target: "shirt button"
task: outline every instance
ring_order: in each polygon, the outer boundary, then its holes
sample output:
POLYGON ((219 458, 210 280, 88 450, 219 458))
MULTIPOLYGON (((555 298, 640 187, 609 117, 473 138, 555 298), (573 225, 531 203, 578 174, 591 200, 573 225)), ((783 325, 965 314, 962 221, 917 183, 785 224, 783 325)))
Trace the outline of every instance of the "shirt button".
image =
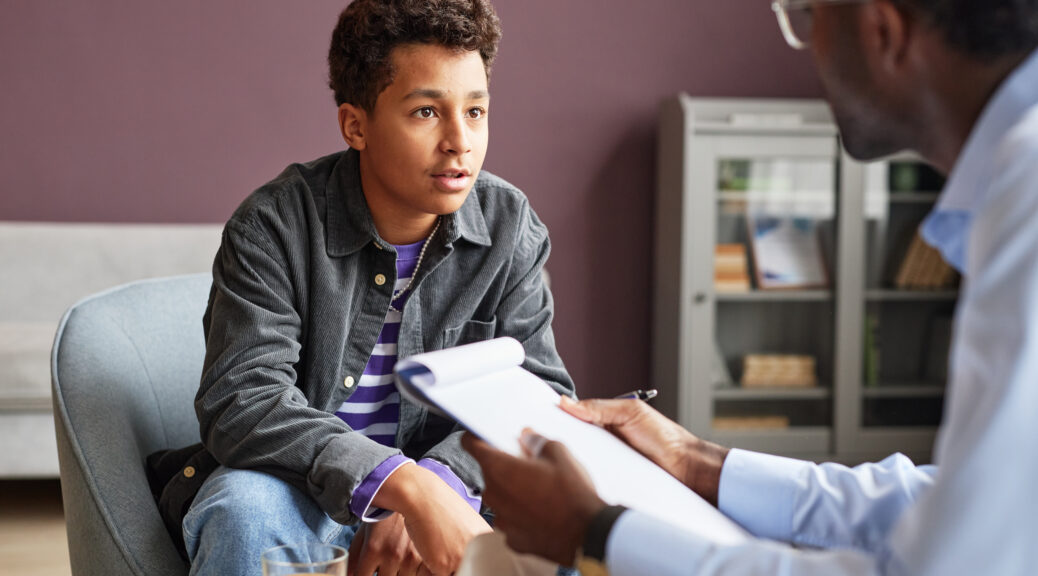
POLYGON ((374 279, 376 284, 379 286, 385 285, 386 281, 386 277, 382 274, 377 274, 374 279))
POLYGON ((187 466, 183 471, 183 475, 187 478, 192 478, 196 473, 196 472, 195 468, 191 466, 187 466))
POLYGON ((344 386, 347 388, 351 388, 354 386, 355 380, 352 376, 349 376, 344 379, 344 386))

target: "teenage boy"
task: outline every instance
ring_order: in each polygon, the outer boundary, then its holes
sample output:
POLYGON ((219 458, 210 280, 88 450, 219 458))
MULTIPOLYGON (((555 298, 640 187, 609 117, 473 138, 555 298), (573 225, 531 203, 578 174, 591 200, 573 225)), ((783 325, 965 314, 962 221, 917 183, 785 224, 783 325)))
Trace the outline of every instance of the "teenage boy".
POLYGON ((548 233, 518 189, 481 170, 488 142, 489 75, 500 35, 499 19, 487 0, 356 0, 341 13, 329 50, 330 84, 338 104, 338 123, 349 150, 293 166, 247 198, 227 224, 213 270, 213 285, 204 322, 207 349, 196 406, 204 446, 221 465, 204 481, 182 524, 192 574, 255 574, 262 550, 280 544, 319 540, 349 546, 351 575, 447 574, 456 569, 467 541, 490 527, 479 514, 481 481, 478 465, 460 448, 460 427, 400 398, 390 374, 396 358, 507 334, 523 343, 527 356, 524 366, 567 395, 574 387, 556 351, 551 326, 554 304, 541 274, 549 252, 548 233))

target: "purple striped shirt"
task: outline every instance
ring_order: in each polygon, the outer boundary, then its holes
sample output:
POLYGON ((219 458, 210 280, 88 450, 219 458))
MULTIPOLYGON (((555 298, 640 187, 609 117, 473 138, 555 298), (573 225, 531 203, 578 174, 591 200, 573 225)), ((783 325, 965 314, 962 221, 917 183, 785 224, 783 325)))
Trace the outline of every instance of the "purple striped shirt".
MULTIPOLYGON (((335 413, 354 430, 384 445, 394 447, 399 420, 400 397, 393 378, 393 368, 397 359, 397 345, 401 319, 400 311, 389 310, 373 351, 354 392, 335 413)), ((401 466, 414 461, 398 454, 388 459, 374 469, 359 485, 351 498, 350 507, 354 514, 368 521, 376 521, 391 515, 390 511, 371 508, 371 502, 386 479, 401 466)), ((393 291, 404 289, 414 272, 424 241, 413 244, 395 246, 397 253, 397 278, 393 291)), ((478 512, 482 499, 471 492, 448 467, 434 460, 423 459, 417 464, 435 473, 478 512)), ((401 311, 411 292, 406 292, 393 301, 393 307, 401 311)))
MULTIPOLYGON (((393 367, 397 359, 397 343, 402 313, 389 309, 376 344, 353 394, 341 406, 335 413, 354 430, 383 445, 394 446, 399 418, 400 396, 393 379, 393 367)), ((397 253, 396 268, 398 276, 393 291, 405 288, 413 273, 424 241, 407 245, 395 246, 397 253)), ((410 294, 406 293, 393 302, 394 309, 401 310, 410 294)))

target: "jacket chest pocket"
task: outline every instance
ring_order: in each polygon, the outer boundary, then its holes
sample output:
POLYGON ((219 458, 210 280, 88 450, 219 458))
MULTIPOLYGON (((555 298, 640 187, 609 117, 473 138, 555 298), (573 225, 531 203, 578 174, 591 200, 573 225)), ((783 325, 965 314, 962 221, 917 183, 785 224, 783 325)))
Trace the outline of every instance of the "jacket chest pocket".
POLYGON ((441 348, 447 348, 482 341, 493 339, 495 336, 497 322, 496 317, 488 321, 484 321, 470 320, 458 326, 449 328, 443 332, 443 340, 441 348))

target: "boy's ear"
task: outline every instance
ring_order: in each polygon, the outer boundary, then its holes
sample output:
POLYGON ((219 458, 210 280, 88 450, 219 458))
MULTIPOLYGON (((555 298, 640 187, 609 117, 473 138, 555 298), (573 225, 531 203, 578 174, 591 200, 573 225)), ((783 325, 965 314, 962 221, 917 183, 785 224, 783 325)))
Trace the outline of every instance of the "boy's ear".
POLYGON ((366 147, 365 136, 367 115, 366 111, 361 108, 348 103, 342 103, 338 110, 338 120, 342 136, 350 148, 360 151, 366 147))

